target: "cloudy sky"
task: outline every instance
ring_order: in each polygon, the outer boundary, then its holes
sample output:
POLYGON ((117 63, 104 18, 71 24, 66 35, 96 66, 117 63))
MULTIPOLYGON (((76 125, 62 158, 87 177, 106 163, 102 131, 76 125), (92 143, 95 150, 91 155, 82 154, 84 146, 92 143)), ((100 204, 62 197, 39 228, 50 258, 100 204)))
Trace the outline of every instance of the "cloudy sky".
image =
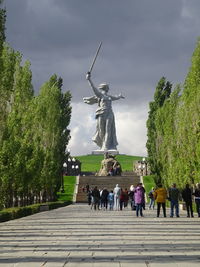
POLYGON ((72 136, 69 146, 72 155, 79 155, 90 154, 92 150, 97 148, 91 139, 95 131, 96 124, 95 117, 95 106, 84 104, 82 98, 93 94, 85 79, 85 75, 89 68, 100 41, 104 42, 93 70, 92 77, 95 84, 106 82, 110 84, 110 93, 114 95, 122 92, 126 99, 113 102, 113 109, 115 114, 118 140, 119 144, 118 149, 121 154, 146 156, 146 122, 148 114, 148 104, 152 100, 156 85, 159 79, 164 76, 175 85, 183 82, 190 66, 190 60, 196 44, 200 29, 200 0, 194 0, 78 0, 4 0, 7 11, 7 42, 15 49, 21 52, 23 56, 31 62, 32 67, 34 88, 37 95, 41 85, 54 73, 63 78, 64 82, 63 91, 70 90, 72 94, 72 105, 73 111, 70 126, 72 136))

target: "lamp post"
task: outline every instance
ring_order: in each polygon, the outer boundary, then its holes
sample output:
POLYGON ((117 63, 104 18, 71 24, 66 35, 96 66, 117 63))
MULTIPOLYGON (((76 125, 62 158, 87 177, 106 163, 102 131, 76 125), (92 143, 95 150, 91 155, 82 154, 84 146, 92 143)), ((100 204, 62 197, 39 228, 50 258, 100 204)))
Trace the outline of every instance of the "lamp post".
POLYGON ((68 164, 67 169, 67 175, 71 175, 71 159, 69 156, 67 160, 68 162, 68 163, 67 166, 68 164))
POLYGON ((79 166, 77 164, 75 167, 76 171, 76 175, 80 174, 79 173, 79 166))
POLYGON ((64 175, 66 174, 67 168, 67 164, 65 161, 63 164, 63 173, 61 177, 61 193, 62 193, 66 192, 64 190, 64 175))
POLYGON ((74 177, 75 173, 75 165, 72 163, 71 169, 72 167, 72 171, 71 175, 73 175, 74 177))

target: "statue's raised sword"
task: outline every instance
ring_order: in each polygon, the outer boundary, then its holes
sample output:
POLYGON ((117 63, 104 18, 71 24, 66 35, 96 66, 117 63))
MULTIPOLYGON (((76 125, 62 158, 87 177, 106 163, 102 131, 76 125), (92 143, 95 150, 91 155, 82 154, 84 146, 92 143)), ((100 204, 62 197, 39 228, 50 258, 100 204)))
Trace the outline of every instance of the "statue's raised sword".
POLYGON ((94 65, 98 55, 102 45, 102 42, 100 42, 100 43, 97 50, 94 58, 90 68, 88 72, 86 73, 90 75, 92 71, 94 65))

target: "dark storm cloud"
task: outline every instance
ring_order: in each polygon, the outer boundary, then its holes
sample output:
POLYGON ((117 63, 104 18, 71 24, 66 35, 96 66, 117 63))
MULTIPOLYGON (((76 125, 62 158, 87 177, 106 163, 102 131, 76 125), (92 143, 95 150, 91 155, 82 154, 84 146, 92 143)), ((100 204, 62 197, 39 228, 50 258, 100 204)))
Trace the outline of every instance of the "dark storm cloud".
POLYGON ((36 91, 44 81, 48 79, 51 74, 56 73, 64 78, 64 88, 72 90, 73 101, 81 101, 82 97, 91 94, 90 89, 85 80, 85 75, 90 65, 96 49, 100 41, 103 41, 103 46, 96 63, 93 75, 95 83, 99 83, 105 81, 109 82, 113 93, 123 92, 126 97, 126 103, 138 105, 142 102, 151 101, 156 84, 161 77, 166 76, 172 83, 183 82, 189 66, 196 39, 199 34, 200 22, 198 11, 200 7, 199 1, 167 0, 142 0, 138 1, 130 0, 123 1, 119 0, 67 0, 20 0, 16 1, 6 0, 7 12, 7 39, 12 46, 23 53, 26 59, 31 60, 35 87, 36 91))

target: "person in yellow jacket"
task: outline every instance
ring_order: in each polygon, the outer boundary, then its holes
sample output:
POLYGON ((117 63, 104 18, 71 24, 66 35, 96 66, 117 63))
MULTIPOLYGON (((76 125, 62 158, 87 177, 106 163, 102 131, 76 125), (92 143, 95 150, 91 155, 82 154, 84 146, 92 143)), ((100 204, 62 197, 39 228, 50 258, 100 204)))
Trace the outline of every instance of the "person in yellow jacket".
POLYGON ((157 189, 154 192, 154 199, 156 200, 157 204, 157 217, 159 217, 160 213, 160 209, 162 205, 163 212, 163 216, 166 217, 166 204, 167 194, 167 190, 161 185, 163 184, 159 184, 157 189))

